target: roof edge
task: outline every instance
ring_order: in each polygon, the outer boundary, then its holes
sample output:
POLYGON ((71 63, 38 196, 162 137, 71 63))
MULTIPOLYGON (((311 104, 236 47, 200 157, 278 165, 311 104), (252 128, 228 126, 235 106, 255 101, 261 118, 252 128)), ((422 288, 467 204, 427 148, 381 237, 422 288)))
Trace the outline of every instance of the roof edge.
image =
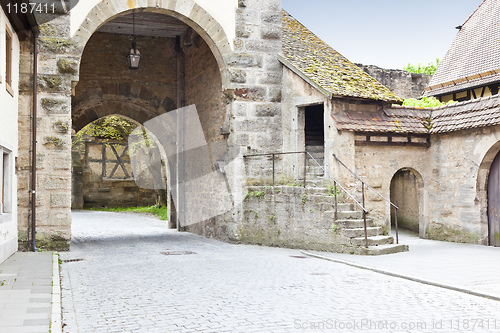
POLYGON ((466 82, 469 82, 477 79, 482 78, 488 77, 500 73, 500 69, 495 69, 489 71, 464 77, 457 80, 454 80, 443 83, 438 84, 431 86, 429 86, 425 88, 425 92, 426 94, 438 89, 456 85, 466 82))
POLYGON ((278 53, 278 61, 279 61, 286 67, 300 77, 309 84, 315 88, 320 92, 330 99, 332 99, 333 95, 332 93, 322 87, 317 83, 310 78, 304 73, 299 69, 296 67, 282 55, 278 53))

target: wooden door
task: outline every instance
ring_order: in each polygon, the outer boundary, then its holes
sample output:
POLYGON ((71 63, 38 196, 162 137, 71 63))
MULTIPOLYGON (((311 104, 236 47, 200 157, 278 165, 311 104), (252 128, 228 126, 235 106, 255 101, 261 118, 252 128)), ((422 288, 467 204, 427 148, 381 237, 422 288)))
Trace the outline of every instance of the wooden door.
POLYGON ((488 182, 488 212, 489 234, 489 244, 492 246, 500 247, 500 152, 495 158, 492 164, 490 171, 488 182))

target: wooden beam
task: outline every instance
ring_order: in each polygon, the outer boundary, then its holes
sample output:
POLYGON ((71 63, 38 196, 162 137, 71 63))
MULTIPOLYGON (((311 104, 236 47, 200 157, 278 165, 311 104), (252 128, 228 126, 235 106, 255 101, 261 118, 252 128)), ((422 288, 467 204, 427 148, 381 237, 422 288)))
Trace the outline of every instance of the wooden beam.
POLYGON ((431 146, 430 142, 399 142, 377 141, 362 141, 356 140, 355 143, 356 146, 395 146, 414 147, 418 147, 427 148, 431 146))

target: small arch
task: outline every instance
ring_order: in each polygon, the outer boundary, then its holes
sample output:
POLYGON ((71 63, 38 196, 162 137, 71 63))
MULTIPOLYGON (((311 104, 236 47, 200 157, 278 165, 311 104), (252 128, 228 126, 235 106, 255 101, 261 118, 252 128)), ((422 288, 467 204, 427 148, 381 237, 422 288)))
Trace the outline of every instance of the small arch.
POLYGON ((220 70, 222 81, 222 86, 225 87, 229 84, 229 80, 226 69, 227 65, 224 56, 233 51, 228 38, 222 26, 203 8, 192 1, 192 6, 186 6, 179 4, 172 8, 171 4, 165 1, 158 3, 153 6, 147 5, 143 7, 138 6, 132 9, 127 7, 119 8, 120 6, 110 5, 108 1, 102 1, 91 10, 86 17, 80 27, 72 38, 72 41, 83 51, 89 39, 101 26, 117 17, 135 12, 147 12, 163 14, 174 17, 186 24, 199 34, 208 45, 215 58, 220 70))
POLYGON ((479 166, 476 184, 476 202, 478 202, 480 206, 481 233, 482 237, 481 243, 487 245, 494 245, 491 236, 494 235, 491 231, 489 211, 491 208, 490 206, 488 189, 490 182, 490 174, 495 162, 497 165, 496 159, 500 153, 500 140, 491 146, 491 147, 485 154, 479 166))
MULTIPOLYGON (((397 215, 398 223, 398 227, 404 229, 418 233, 421 238, 424 238, 425 234, 424 194, 424 183, 423 178, 419 172, 412 168, 405 167, 398 170, 391 179, 390 188, 390 199, 399 209, 397 215)), ((391 224, 395 225, 395 211, 391 208, 391 224)))

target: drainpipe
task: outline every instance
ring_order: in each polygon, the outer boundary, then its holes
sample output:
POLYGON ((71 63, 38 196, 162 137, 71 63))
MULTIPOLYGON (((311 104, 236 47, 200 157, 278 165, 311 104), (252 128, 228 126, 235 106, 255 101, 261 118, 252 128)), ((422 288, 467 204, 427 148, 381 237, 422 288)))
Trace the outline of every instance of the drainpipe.
POLYGON ((38 33, 38 29, 33 29, 33 39, 34 47, 33 55, 34 59, 33 64, 33 101, 32 124, 32 159, 31 174, 32 178, 31 181, 32 185, 31 192, 31 215, 32 221, 31 230, 32 244, 32 248, 34 252, 38 252, 38 249, 36 247, 36 184, 37 180, 36 175, 36 152, 37 120, 37 88, 38 82, 37 78, 38 66, 38 50, 37 46, 39 31, 38 33))

